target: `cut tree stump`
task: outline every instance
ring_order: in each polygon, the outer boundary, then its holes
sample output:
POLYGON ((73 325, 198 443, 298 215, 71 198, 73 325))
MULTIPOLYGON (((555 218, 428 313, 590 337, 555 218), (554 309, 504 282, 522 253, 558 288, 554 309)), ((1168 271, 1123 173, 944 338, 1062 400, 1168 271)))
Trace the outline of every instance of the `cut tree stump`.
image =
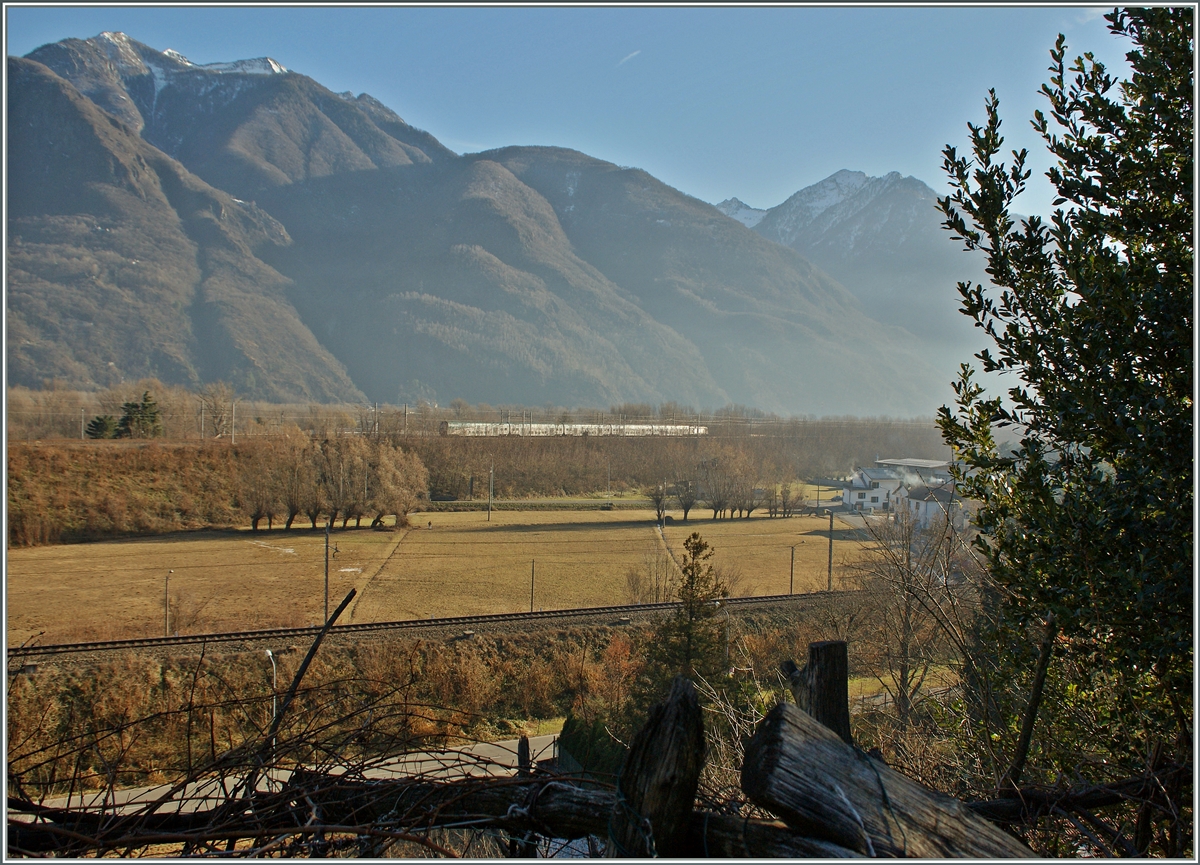
POLYGON ((843 641, 823 641, 809 643, 809 657, 806 665, 800 669, 789 659, 780 667, 789 680, 789 686, 797 705, 817 720, 835 732, 848 744, 852 744, 848 696, 848 665, 847 644, 843 641))
POLYGON ((796 831, 874 857, 952 858, 957 857, 995 858, 1033 857, 1033 852, 1020 841, 973 813, 964 803, 924 787, 845 743, 841 737, 792 704, 780 704, 767 715, 747 746, 741 776, 741 787, 751 801, 775 814, 796 831))
POLYGON ((606 857, 676 857, 684 854, 698 781, 704 760, 705 741, 700 707, 692 682, 676 675, 666 700, 651 708, 646 722, 635 736, 623 763, 618 781, 616 801, 611 811, 606 857))

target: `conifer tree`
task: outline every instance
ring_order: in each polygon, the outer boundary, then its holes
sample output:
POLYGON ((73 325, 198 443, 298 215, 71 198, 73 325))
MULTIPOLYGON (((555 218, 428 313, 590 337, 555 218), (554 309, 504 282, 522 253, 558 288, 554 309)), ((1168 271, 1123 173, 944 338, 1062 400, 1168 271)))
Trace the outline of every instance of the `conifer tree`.
POLYGON ((945 167, 955 191, 940 202, 949 230, 987 256, 991 286, 959 284, 964 310, 991 338, 996 348, 978 355, 984 369, 1016 379, 1006 398, 986 396, 966 364, 956 385, 957 406, 940 411, 939 424, 961 467, 956 474, 962 494, 978 501, 979 548, 994 583, 978 645, 992 648, 995 667, 979 722, 990 725, 989 748, 1001 756, 1025 704, 1028 675, 1037 653, 1032 635, 1049 614, 1059 625, 1048 686, 1058 695, 1043 701, 1041 747, 1047 776, 1077 771, 1078 754, 1101 752, 1094 763, 1116 772, 1137 772, 1150 743, 1169 745, 1177 759, 1190 760, 1193 675, 1193 416, 1194 130, 1193 97, 1194 7, 1118 9, 1106 16, 1112 34, 1130 39, 1131 78, 1118 84, 1089 53, 1069 64, 1062 35, 1052 51, 1051 80, 1042 88, 1051 108, 1032 120, 1056 163, 1047 174, 1058 195, 1049 224, 1036 216, 1016 222, 1010 208, 1027 183, 1026 151, 1014 152, 1011 165, 997 159, 1003 144, 997 98, 989 94, 984 125, 971 125, 972 157, 945 149, 945 167), (1000 452, 993 430, 1008 427, 1021 437, 1014 453, 1000 452), (1009 706, 996 697, 1015 681, 1009 706))
POLYGON ((151 438, 161 436, 163 432, 161 413, 156 402, 149 392, 145 391, 140 401, 134 402, 127 402, 122 405, 123 415, 117 427, 116 438, 151 438))
POLYGON ((684 541, 684 559, 676 585, 675 596, 680 605, 671 618, 667 619, 659 630, 655 642, 658 647, 654 660, 662 667, 668 683, 673 675, 713 677, 723 672, 725 634, 723 624, 717 619, 720 613, 719 600, 728 596, 728 588, 721 582, 710 561, 714 552, 696 531, 684 541))
POLYGON ((94 418, 87 424, 86 431, 87 436, 92 439, 109 439, 114 438, 117 432, 117 420, 111 415, 101 415, 94 418))

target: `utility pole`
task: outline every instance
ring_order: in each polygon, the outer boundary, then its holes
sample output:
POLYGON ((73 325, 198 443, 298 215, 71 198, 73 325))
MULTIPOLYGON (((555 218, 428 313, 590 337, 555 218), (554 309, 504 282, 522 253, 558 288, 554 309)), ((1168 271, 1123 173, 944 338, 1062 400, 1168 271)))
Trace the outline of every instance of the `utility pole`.
MULTIPOLYGON (((277 670, 275 656, 271 650, 267 648, 266 653, 272 664, 272 726, 277 715, 277 670)), ((271 744, 272 755, 275 748, 275 737, 272 737, 271 744)))
POLYGON ((794 594, 794 571, 795 549, 795 544, 791 548, 791 559, 789 585, 789 594, 794 594))
POLYGON ((81 406, 81 440, 84 440, 85 436, 84 415, 84 410, 81 406))
POLYGON ((325 534, 325 556, 324 579, 324 621, 328 622, 329 614, 329 550, 331 517, 327 518, 325 534))
POLYGON ((271 660, 272 666, 272 689, 273 693, 272 706, 272 720, 277 713, 277 669, 275 657, 271 649, 266 649, 266 655, 271 660))
POLYGON ((820 495, 821 489, 819 481, 817 487, 816 506, 816 510, 819 511, 820 505, 820 495))
POLYGON ((724 624, 724 664, 727 669, 729 664, 730 628, 730 623, 729 608, 727 603, 723 604, 719 600, 716 606, 723 612, 725 621, 724 624))
POLYGON ((164 584, 164 636, 170 636, 169 623, 169 581, 170 575, 174 570, 168 570, 164 584))
POLYGON ((534 612, 534 597, 535 575, 535 567, 536 563, 535 560, 531 560, 531 578, 530 601, 530 613, 534 612))
POLYGON ((202 441, 205 437, 205 405, 202 400, 201 410, 200 435, 202 441))
POLYGON ((231 445, 236 443, 236 401, 234 401, 232 407, 231 432, 231 445))
POLYGON ((494 465, 489 467, 488 507, 487 516, 487 520, 489 523, 492 509, 492 505, 494 488, 494 465))
POLYGON ((828 583, 827 590, 832 593, 832 573, 833 551, 834 516, 832 510, 829 512, 829 534, 828 557, 828 583))

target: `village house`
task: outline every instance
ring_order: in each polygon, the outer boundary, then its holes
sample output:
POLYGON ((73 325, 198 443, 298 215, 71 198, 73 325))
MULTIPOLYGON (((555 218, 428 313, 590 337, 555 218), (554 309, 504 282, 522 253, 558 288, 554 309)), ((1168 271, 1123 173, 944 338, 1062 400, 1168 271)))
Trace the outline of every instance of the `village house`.
POLYGON ((940 518, 948 518, 953 528, 960 530, 964 529, 969 518, 969 513, 964 509, 963 502, 957 495, 952 482, 933 486, 919 484, 910 486, 902 484, 892 495, 893 510, 897 515, 906 512, 910 515, 916 526, 923 529, 928 527, 940 518))
POLYGON ((856 468, 842 491, 843 504, 849 509, 855 511, 871 511, 880 510, 886 512, 890 510, 892 493, 902 485, 903 479, 900 473, 889 467, 856 468))
MULTIPOLYGON (((951 483, 948 461, 910 458, 877 459, 873 468, 856 468, 842 490, 842 502, 849 511, 893 513, 897 506, 895 502, 897 491, 901 489, 911 490, 916 487, 929 488, 940 488, 951 483)), ((906 502, 906 507, 911 507, 911 503, 906 502)))

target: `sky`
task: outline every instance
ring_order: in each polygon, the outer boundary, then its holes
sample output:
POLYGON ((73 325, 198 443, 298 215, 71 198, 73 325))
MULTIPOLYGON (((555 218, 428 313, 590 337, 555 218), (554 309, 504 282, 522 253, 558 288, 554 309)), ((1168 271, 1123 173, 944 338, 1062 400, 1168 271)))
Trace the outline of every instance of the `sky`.
POLYGON ((942 148, 949 143, 967 151, 967 122, 983 122, 987 89, 997 90, 1008 146, 1029 148, 1034 177, 1016 207, 1023 213, 1047 215, 1053 195, 1042 175, 1050 163, 1028 120, 1047 100, 1037 92, 1048 77, 1049 51, 1059 33, 1066 35, 1070 57, 1089 51, 1120 75, 1129 43, 1108 33, 1102 7, 1054 6, 539 7, 293 6, 9 6, 5 5, 7 53, 21 56, 46 43, 118 30, 158 50, 174 49, 199 64, 267 56, 337 92, 369 93, 456 152, 473 152, 511 145, 551 145, 572 148, 623 166, 642 168, 677 189, 713 204, 733 196, 764 209, 841 169, 913 175, 943 194, 942 148))

